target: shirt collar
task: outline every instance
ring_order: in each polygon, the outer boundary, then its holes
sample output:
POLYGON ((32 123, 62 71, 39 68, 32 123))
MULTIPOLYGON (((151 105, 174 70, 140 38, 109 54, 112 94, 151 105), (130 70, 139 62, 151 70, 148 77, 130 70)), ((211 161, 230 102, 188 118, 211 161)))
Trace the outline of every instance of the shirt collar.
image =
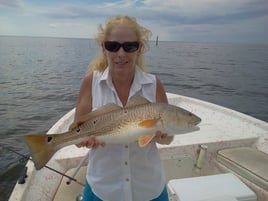
POLYGON ((110 84, 112 85, 111 75, 110 77, 109 72, 109 67, 107 67, 103 72, 99 81, 101 83, 107 83, 108 87, 110 84))
POLYGON ((139 91, 142 87, 144 85, 153 83, 155 81, 149 76, 145 76, 148 74, 144 72, 137 67, 136 67, 134 80, 132 85, 131 88, 135 92, 139 91))
MULTIPOLYGON (((150 77, 146 76, 146 73, 141 70, 137 67, 135 69, 135 75, 133 83, 131 87, 131 90, 137 91, 141 89, 142 85, 150 84, 154 82, 154 80, 150 77)), ((109 67, 107 67, 104 71, 101 77, 99 82, 101 83, 105 83, 109 86, 113 86, 112 79, 109 73, 109 67)))

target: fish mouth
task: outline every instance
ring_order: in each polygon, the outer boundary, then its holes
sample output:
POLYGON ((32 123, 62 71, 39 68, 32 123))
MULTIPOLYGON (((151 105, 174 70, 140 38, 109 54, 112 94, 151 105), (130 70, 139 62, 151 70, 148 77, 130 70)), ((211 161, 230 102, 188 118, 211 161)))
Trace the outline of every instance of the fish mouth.
POLYGON ((201 122, 201 118, 195 115, 194 116, 189 122, 190 125, 197 125, 201 122))

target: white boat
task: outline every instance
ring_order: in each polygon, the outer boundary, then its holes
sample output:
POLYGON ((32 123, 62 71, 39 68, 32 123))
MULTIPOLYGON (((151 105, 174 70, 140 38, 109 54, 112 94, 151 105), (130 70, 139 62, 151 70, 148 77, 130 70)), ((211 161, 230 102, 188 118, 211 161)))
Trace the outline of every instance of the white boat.
MULTIPOLYGON (((168 93, 168 97, 169 103, 179 106, 188 110, 201 117, 202 121, 199 126, 200 130, 195 132, 183 135, 177 135, 174 140, 170 145, 159 145, 159 149, 165 170, 170 200, 190 201, 207 200, 224 200, 263 201, 268 200, 268 123, 230 109, 196 99, 169 93, 168 93), (230 178, 230 174, 235 181, 230 178)), ((46 168, 36 171, 32 162, 28 161, 26 165, 28 169, 26 181, 24 184, 16 184, 8 201, 71 201, 76 200, 77 196, 82 193, 85 180, 86 167, 87 161, 83 160, 88 152, 88 148, 81 148, 71 145, 58 151, 48 163, 47 166, 51 167, 71 177, 81 161, 83 165, 74 178, 78 181, 67 184, 68 179, 57 173, 46 168)), ((60 133, 66 131, 73 120, 75 109, 73 109, 60 119, 47 133, 60 133)))

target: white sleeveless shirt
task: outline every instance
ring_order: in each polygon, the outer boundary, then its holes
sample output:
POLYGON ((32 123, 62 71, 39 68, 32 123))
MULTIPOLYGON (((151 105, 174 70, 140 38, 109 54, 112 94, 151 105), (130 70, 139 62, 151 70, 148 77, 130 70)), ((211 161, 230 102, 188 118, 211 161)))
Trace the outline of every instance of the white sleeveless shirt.
MULTIPOLYGON (((104 201, 144 201, 151 200, 159 196, 164 188, 165 184, 165 180, 159 153, 155 141, 142 148, 136 142, 129 144, 107 144, 104 148, 100 147, 96 149, 91 149, 89 156, 89 161, 87 173, 87 181, 91 187, 94 194, 104 201)), ((122 104, 113 85, 109 72, 109 67, 103 72, 94 72, 92 87, 92 108, 95 110, 109 103, 114 103, 122 106, 122 104)), ((128 99, 135 95, 140 95, 152 102, 156 102, 156 79, 154 75, 143 72, 136 67, 135 75, 128 99)))

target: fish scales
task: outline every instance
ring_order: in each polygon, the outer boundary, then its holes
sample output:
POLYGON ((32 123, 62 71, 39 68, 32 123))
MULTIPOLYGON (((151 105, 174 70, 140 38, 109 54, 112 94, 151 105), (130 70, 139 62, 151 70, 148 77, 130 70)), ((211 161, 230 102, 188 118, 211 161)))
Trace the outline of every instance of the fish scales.
POLYGON ((114 104, 109 104, 82 117, 79 121, 72 124, 69 131, 59 134, 34 134, 24 136, 24 139, 30 150, 35 166, 37 170, 42 168, 54 154, 55 152, 63 147, 73 144, 77 144, 87 140, 90 135, 96 136, 96 139, 108 143, 114 143, 118 144, 127 143, 131 143, 137 141, 141 147, 146 146, 154 138, 154 134, 158 129, 162 132, 174 135, 182 134, 198 130, 197 124, 202 120, 199 117, 184 109, 176 106, 165 103, 151 103, 142 97, 138 96, 131 99, 124 109, 114 104))
POLYGON ((123 128, 130 125, 136 125, 138 121, 139 122, 145 119, 149 119, 160 118, 160 113, 156 111, 157 107, 149 105, 141 105, 143 106, 139 106, 139 108, 135 107, 128 109, 124 109, 113 112, 108 113, 104 115, 97 117, 96 118, 81 125, 80 129, 85 130, 87 130, 87 133, 91 133, 91 134, 96 136, 103 135, 113 132, 115 136, 116 135, 116 131, 118 132, 123 128), (142 111, 144 112, 139 112, 142 111))

